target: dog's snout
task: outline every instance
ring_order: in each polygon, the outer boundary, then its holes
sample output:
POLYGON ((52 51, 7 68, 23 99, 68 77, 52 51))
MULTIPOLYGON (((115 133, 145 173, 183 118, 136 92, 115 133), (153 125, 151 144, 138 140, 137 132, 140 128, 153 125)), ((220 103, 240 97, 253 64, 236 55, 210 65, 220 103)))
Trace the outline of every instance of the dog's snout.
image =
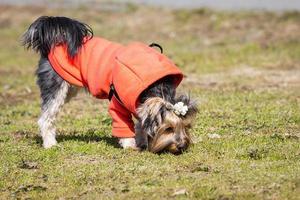
POLYGON ((183 151, 187 149, 187 144, 185 143, 181 143, 177 145, 177 149, 182 152, 183 151))
POLYGON ((143 144, 140 146, 141 150, 145 150, 149 147, 145 144, 143 144))

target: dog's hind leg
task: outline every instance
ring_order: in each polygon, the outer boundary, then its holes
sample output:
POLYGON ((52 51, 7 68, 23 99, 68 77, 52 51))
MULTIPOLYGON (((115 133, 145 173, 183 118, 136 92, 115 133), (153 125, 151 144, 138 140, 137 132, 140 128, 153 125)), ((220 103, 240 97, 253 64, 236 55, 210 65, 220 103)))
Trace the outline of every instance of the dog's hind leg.
POLYGON ((59 76, 52 68, 49 62, 46 58, 41 58, 39 64, 36 74, 38 78, 37 83, 40 89, 41 95, 41 115, 38 121, 38 123, 43 141, 44 148, 49 148, 57 144, 55 137, 56 133, 55 134, 55 129, 54 122, 59 111, 61 107, 65 102, 68 95, 68 92, 71 86, 59 76))

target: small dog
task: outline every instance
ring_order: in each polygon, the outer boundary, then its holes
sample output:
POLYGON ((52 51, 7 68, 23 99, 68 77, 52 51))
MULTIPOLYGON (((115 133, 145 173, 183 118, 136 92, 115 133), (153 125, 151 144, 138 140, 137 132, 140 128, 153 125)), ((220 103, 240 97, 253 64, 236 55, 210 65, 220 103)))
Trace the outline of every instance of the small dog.
POLYGON ((149 46, 141 43, 133 43, 126 46, 97 37, 93 37, 93 31, 88 25, 67 17, 54 17, 42 16, 32 23, 23 36, 23 44, 27 49, 31 48, 41 55, 36 73, 37 81, 41 94, 41 115, 38 121, 44 147, 49 148, 57 144, 54 121, 62 105, 76 95, 80 87, 86 88, 96 98, 110 100, 109 112, 113 120, 113 136, 119 138, 119 144, 124 148, 134 148, 144 150, 148 150, 153 153, 168 152, 179 154, 186 150, 191 143, 191 137, 189 130, 197 112, 197 105, 186 95, 175 97, 176 89, 183 77, 181 72, 172 61, 152 47, 157 46, 163 51, 159 45, 153 44, 149 46), (138 120, 135 126, 132 119, 132 115, 138 120))

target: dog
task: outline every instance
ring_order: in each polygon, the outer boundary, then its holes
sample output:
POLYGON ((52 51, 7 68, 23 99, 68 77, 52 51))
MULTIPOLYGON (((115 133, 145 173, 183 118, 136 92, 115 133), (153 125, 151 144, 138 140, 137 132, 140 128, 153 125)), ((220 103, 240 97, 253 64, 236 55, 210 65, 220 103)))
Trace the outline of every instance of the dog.
POLYGON ((112 135, 117 138, 121 147, 145 150, 155 153, 168 152, 175 154, 179 154, 186 150, 193 141, 189 131, 198 111, 196 103, 190 99, 189 95, 176 96, 176 89, 183 78, 183 74, 175 64, 162 53, 162 48, 157 44, 146 45, 138 42, 124 45, 98 37, 94 37, 93 31, 89 25, 66 17, 41 16, 32 23, 22 37, 22 43, 25 48, 32 49, 40 54, 40 58, 36 72, 37 80, 41 95, 41 113, 38 123, 43 141, 43 148, 49 148, 57 144, 55 137, 56 133, 54 122, 57 114, 63 105, 76 95, 80 88, 84 88, 95 97, 101 99, 110 99, 109 112, 112 118, 112 135), (136 118, 136 124, 132 121, 132 116, 136 118), (160 48, 161 52, 154 48, 156 46, 160 48))

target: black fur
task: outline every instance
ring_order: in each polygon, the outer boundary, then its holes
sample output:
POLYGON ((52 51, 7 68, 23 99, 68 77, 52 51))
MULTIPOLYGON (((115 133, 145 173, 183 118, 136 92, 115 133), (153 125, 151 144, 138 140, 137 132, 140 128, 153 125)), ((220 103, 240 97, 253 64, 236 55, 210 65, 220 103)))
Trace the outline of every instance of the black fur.
POLYGON ((92 29, 88 25, 72 19, 64 17, 55 17, 43 16, 40 17, 32 23, 24 35, 22 40, 23 44, 27 49, 31 48, 40 53, 42 57, 47 57, 52 47, 55 45, 64 43, 67 44, 68 52, 71 57, 75 56, 78 50, 82 44, 85 37, 92 38, 93 34, 92 29))
POLYGON ((39 62, 38 68, 36 72, 37 78, 37 85, 39 86, 41 94, 42 103, 42 107, 50 102, 54 99, 58 92, 61 86, 61 85, 64 81, 53 69, 49 62, 46 58, 41 58, 39 62))
MULTIPOLYGON (((144 91, 142 93, 140 96, 140 103, 142 104, 148 99, 152 97, 158 97, 162 98, 166 101, 174 105, 178 102, 182 102, 185 103, 183 104, 188 106, 188 111, 186 115, 180 117, 184 118, 188 117, 190 114, 194 114, 198 112, 198 108, 197 107, 196 102, 191 101, 190 96, 188 95, 181 95, 178 97, 176 97, 176 89, 174 83, 173 77, 171 75, 157 81, 151 85, 144 91)), ((161 106, 160 110, 158 115, 153 119, 150 115, 144 120, 143 125, 144 130, 152 137, 154 136, 155 132, 156 131, 152 128, 159 125, 161 120, 163 121, 167 112, 169 108, 165 106, 161 106)))
POLYGON ((151 85, 144 91, 141 93, 140 98, 140 103, 144 103, 148 98, 155 97, 160 97, 173 104, 175 101, 176 89, 174 83, 173 77, 169 76, 167 76, 157 81, 151 85))

